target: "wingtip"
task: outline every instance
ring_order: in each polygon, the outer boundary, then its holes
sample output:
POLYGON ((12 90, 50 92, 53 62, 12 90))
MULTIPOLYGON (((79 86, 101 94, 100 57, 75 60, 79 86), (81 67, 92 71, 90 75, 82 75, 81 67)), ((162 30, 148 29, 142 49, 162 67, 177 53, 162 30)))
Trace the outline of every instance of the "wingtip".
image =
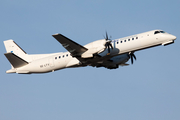
POLYGON ((55 34, 51 35, 53 36, 56 36, 61 34, 57 33, 55 34))

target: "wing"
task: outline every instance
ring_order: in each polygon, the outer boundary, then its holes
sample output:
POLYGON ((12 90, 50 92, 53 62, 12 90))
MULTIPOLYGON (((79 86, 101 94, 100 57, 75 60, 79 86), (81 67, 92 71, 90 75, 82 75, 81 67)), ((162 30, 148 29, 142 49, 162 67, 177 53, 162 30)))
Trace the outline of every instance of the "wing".
POLYGON ((82 46, 66 37, 60 34, 54 34, 56 35, 52 35, 57 41, 61 43, 64 48, 70 52, 72 56, 75 56, 73 57, 79 56, 83 53, 88 50, 88 49, 82 46))
POLYGON ((94 59, 88 58, 82 58, 81 55, 88 50, 88 49, 82 46, 66 37, 60 34, 54 34, 56 35, 52 35, 57 41, 61 43, 64 48, 70 52, 72 56, 77 58, 80 62, 81 60, 82 65, 87 66, 87 65, 95 67, 104 67, 109 69, 113 69, 118 68, 118 65, 114 63, 112 62, 114 61, 110 60, 110 57, 108 56, 104 57, 98 56, 100 55, 95 54, 95 58, 94 59))

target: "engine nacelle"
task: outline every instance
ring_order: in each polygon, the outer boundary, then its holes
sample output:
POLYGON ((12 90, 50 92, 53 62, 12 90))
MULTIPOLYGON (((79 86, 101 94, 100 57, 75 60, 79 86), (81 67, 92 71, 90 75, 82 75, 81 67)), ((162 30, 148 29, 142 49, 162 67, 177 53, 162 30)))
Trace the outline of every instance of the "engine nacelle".
POLYGON ((128 54, 121 54, 123 55, 116 56, 110 59, 114 62, 113 63, 120 65, 123 64, 125 64, 130 58, 128 54))
POLYGON ((104 51, 106 47, 105 46, 106 40, 104 39, 102 40, 95 41, 84 46, 84 48, 85 46, 88 50, 81 55, 82 58, 88 58, 93 57, 93 54, 97 53, 98 54, 104 51))

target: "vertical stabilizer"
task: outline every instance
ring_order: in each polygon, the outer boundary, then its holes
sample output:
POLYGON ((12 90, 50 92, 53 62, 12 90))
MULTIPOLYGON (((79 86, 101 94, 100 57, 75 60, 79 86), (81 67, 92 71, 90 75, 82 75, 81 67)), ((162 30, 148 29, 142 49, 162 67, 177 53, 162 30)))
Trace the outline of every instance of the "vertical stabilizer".
POLYGON ((5 53, 6 58, 8 59, 11 64, 12 68, 10 73, 13 72, 11 71, 15 69, 14 68, 20 67, 29 63, 25 61, 28 61, 28 56, 24 50, 20 47, 12 40, 7 40, 5 41, 4 42, 4 43, 6 50, 7 53, 5 53))
POLYGON ((25 59, 26 55, 27 55, 25 51, 20 47, 12 40, 6 40, 8 41, 4 41, 4 43, 7 53, 13 53, 21 58, 25 59))

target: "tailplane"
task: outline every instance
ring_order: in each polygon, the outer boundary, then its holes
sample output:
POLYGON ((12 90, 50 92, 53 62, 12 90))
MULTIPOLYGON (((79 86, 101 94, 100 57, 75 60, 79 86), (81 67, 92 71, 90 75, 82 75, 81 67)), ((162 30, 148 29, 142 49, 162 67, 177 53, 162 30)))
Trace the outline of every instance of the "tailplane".
POLYGON ((19 57, 13 53, 6 53, 4 54, 9 61, 13 67, 14 68, 18 68, 28 64, 28 62, 19 57))

